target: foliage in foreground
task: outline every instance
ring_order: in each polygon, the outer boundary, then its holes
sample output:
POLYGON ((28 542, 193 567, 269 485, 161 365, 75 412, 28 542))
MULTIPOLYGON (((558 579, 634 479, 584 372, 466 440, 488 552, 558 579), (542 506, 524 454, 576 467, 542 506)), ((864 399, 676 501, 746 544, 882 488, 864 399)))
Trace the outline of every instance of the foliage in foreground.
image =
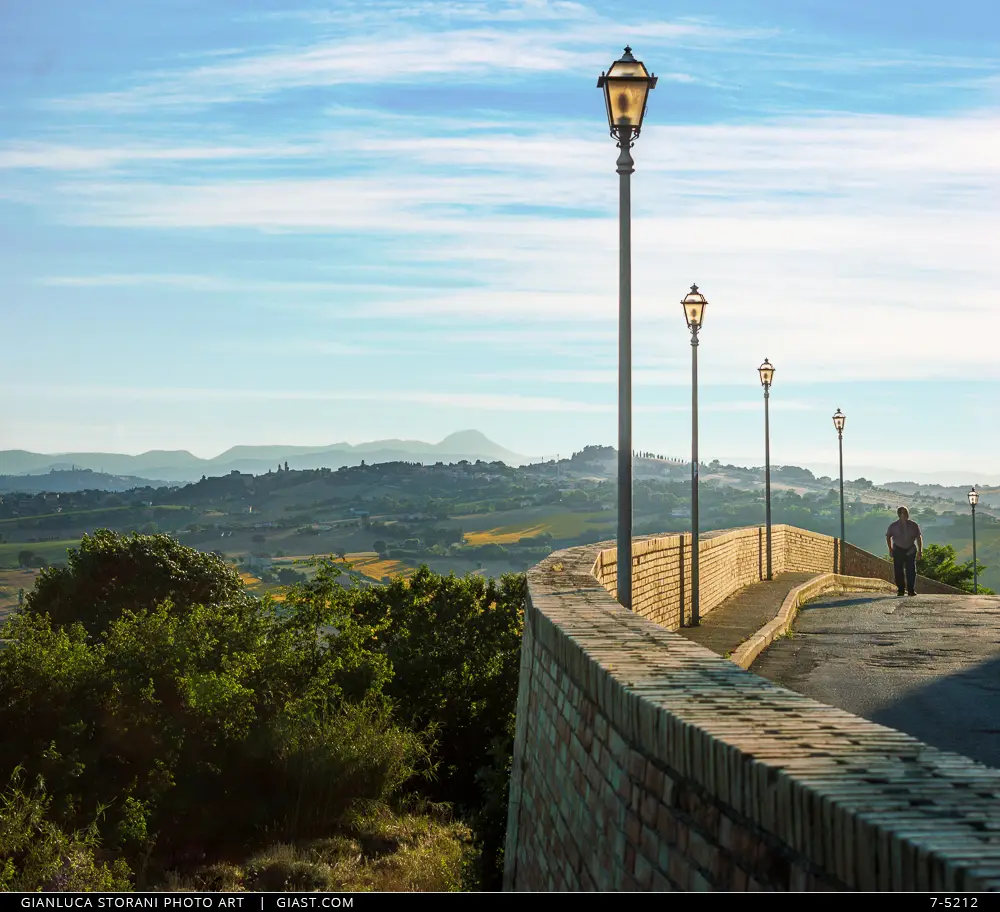
POLYGON ((205 866, 184 875, 171 872, 157 888, 170 891, 195 890, 228 891, 368 891, 451 892, 469 888, 474 869, 475 851, 471 829, 432 808, 418 813, 391 813, 383 811, 371 819, 360 820, 335 836, 297 844, 278 843, 239 863, 223 862, 205 866))
POLYGON ((125 862, 119 859, 110 864, 98 860, 99 840, 94 825, 78 833, 67 833, 49 818, 49 799, 45 792, 44 783, 39 780, 30 788, 26 787, 21 769, 16 767, 11 776, 7 787, 0 797, 0 892, 68 891, 81 892, 126 890, 130 888, 130 870, 125 862))
MULTIPOLYGON (((68 568, 46 570, 20 612, 2 630, 10 646, 0 654, 0 776, 21 766, 46 782, 45 813, 58 832, 90 833, 80 846, 102 844, 108 856, 128 862, 141 889, 158 870, 184 869, 279 843, 300 846, 344 833, 352 820, 386 814, 410 793, 452 803, 474 827, 484 855, 479 877, 494 887, 501 869, 524 580, 513 575, 500 581, 436 576, 423 568, 409 581, 365 589, 343 588, 335 565, 322 561, 313 579, 294 586, 281 604, 248 596, 236 573, 217 558, 181 546, 166 536, 120 536, 101 530, 71 553, 68 568)), ((443 853, 453 836, 434 842, 443 853)), ((461 868, 468 869, 469 853, 461 850, 461 868)))

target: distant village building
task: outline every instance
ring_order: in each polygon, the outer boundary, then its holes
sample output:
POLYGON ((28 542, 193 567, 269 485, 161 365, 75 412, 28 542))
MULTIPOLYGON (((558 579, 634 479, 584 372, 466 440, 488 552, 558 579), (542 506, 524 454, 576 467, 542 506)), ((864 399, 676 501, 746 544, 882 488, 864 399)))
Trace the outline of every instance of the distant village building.
POLYGON ((250 553, 247 558, 247 567, 252 570, 257 569, 270 569, 272 565, 272 560, 269 555, 261 553, 250 553))

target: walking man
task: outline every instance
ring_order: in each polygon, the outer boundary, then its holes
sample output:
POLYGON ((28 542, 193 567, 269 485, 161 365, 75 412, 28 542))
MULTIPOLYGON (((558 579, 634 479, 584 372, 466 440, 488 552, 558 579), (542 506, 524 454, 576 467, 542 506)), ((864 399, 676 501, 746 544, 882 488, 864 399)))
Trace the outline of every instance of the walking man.
POLYGON ((905 592, 910 596, 915 596, 916 562, 922 555, 922 535, 918 524, 910 519, 907 508, 901 506, 897 511, 898 520, 889 525, 886 534, 886 542, 893 559, 897 596, 903 596, 905 582, 905 592))

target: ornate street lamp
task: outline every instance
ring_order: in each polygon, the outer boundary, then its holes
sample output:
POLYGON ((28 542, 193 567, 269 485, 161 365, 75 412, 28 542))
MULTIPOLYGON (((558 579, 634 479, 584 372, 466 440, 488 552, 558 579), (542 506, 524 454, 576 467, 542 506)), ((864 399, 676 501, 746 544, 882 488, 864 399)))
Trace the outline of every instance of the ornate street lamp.
POLYGON ((839 408, 833 416, 833 422, 838 433, 840 474, 840 532, 839 563, 838 572, 843 573, 843 550, 845 535, 844 479, 843 460, 843 433, 846 417, 839 408))
POLYGON ((758 369, 760 380, 764 390, 765 422, 765 465, 766 509, 766 580, 772 580, 772 530, 771 507, 769 443, 769 391, 772 384, 775 369, 766 358, 758 369))
POLYGON ((978 571, 977 556, 976 533, 976 509, 979 499, 979 494, 974 487, 968 492, 968 497, 972 512, 973 557, 974 579, 974 593, 978 594, 978 571))
POLYGON ((619 278, 619 425, 618 470, 617 593, 618 602, 630 610, 632 606, 632 474, 631 405, 631 289, 630 176, 635 169, 630 150, 641 129, 649 92, 655 86, 657 79, 647 71, 643 63, 632 56, 631 47, 626 47, 623 56, 598 78, 597 87, 604 90, 609 129, 620 150, 616 165, 620 180, 619 215, 620 249, 619 278))
POLYGON ((699 291, 697 285, 693 284, 689 293, 682 301, 686 321, 691 334, 692 358, 692 498, 691 502, 692 544, 691 548, 692 558, 692 609, 690 625, 697 626, 700 622, 700 604, 699 573, 700 546, 698 504, 699 461, 698 452, 698 381, 697 368, 698 334, 702 325, 707 301, 699 291))

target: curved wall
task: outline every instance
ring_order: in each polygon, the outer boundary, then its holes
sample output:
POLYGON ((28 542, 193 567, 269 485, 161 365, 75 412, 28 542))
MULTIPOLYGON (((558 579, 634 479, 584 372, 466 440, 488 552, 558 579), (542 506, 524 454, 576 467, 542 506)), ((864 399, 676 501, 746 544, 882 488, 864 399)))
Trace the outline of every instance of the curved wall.
MULTIPOLYGON (((611 598, 613 554, 598 544, 555 553, 529 572, 507 837, 505 888, 516 890, 780 889, 778 890, 1000 890, 1000 772, 766 682, 643 616, 623 609, 611 598)), ((636 587, 646 585, 641 612, 669 621, 681 604, 680 554, 669 554, 674 536, 636 542, 636 587), (654 581, 676 559, 679 592, 654 581)), ((753 571, 752 529, 714 535, 703 543, 706 567, 716 550, 712 598, 703 597, 703 609, 753 571)), ((782 527, 783 569, 797 567, 803 542, 826 547, 799 530, 782 527)), ((845 549, 845 571, 855 570, 845 549)))

